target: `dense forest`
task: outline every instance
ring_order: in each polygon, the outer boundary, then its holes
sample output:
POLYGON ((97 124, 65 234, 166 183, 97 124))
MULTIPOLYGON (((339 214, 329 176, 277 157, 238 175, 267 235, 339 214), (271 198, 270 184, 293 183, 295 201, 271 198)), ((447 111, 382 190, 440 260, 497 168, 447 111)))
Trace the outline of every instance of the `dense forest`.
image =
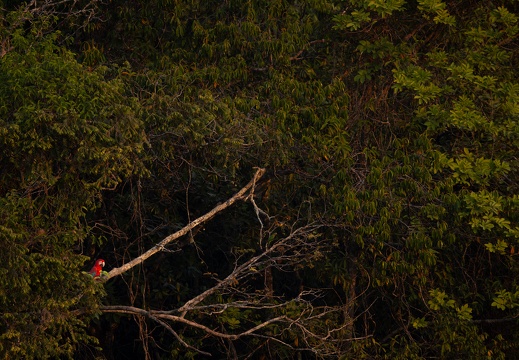
POLYGON ((519 1, 512 0, 51 0, 32 1, 0 0, 0 353, 2 359, 219 359, 519 359, 519 1), (106 264, 98 277, 87 273, 99 258, 106 264))

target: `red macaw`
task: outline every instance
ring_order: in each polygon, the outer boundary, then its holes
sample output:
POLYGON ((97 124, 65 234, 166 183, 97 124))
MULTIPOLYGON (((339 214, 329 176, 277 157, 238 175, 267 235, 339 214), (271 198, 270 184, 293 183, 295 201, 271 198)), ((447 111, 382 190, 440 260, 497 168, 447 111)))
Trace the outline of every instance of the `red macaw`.
POLYGON ((101 275, 102 270, 105 265, 105 261, 102 259, 98 259, 95 264, 89 272, 89 274, 95 278, 96 277, 100 277, 101 275))

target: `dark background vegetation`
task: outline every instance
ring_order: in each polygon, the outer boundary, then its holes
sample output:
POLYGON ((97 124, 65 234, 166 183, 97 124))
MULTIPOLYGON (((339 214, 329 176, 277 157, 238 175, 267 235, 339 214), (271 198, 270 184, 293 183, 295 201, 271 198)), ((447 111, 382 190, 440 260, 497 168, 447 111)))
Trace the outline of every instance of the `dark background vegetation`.
POLYGON ((0 1, 0 352, 3 358, 151 359, 172 358, 214 358, 499 359, 519 357, 518 340, 519 162, 518 3, 514 1, 369 0, 239 0, 45 1, 0 1), (83 274, 101 257, 109 269, 119 267, 227 199, 251 180, 258 166, 267 170, 254 189, 254 200, 237 203, 137 267, 104 283, 83 274), (280 246, 236 280, 224 284, 183 317, 203 327, 172 319, 162 323, 138 313, 114 313, 114 305, 147 311, 177 311, 192 298, 212 288, 247 261, 266 252, 276 244, 280 246), (247 336, 229 337, 260 325, 267 324, 247 336))

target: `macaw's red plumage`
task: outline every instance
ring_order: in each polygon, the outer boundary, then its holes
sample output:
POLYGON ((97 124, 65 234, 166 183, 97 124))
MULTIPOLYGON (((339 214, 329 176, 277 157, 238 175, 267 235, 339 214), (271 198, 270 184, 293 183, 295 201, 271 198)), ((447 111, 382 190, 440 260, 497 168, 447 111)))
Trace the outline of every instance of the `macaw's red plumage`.
POLYGON ((102 270, 105 265, 105 261, 102 259, 98 259, 95 264, 89 272, 89 274, 95 278, 101 276, 101 274, 102 270))

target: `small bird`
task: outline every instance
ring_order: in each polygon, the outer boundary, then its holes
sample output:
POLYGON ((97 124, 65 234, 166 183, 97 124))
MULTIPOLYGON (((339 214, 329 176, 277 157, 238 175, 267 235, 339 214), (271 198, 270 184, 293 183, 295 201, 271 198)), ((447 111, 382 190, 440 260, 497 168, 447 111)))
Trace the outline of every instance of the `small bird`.
POLYGON ((95 263, 95 264, 91 269, 89 272, 90 275, 95 278, 101 276, 102 270, 105 265, 105 261, 102 259, 98 259, 95 263))

